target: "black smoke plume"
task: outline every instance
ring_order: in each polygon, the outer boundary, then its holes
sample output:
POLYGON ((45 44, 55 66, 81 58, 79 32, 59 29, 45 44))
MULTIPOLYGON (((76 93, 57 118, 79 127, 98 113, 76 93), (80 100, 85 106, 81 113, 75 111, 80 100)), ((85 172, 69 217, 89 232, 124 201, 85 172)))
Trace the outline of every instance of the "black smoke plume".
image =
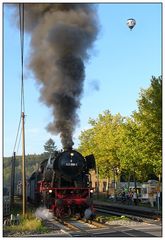
POLYGON ((63 3, 59 4, 49 3, 35 3, 29 4, 24 3, 24 10, 25 28, 27 32, 31 33, 31 50, 29 66, 32 70, 36 78, 41 84, 41 100, 48 106, 52 108, 54 118, 53 122, 48 125, 47 128, 51 133, 60 134, 63 147, 65 148, 72 147, 73 143, 72 138, 76 125, 79 120, 77 113, 77 110, 80 106, 80 101, 83 91, 83 84, 85 77, 85 70, 84 63, 89 57, 89 52, 97 36, 98 29, 96 7, 94 4, 79 4, 63 3))

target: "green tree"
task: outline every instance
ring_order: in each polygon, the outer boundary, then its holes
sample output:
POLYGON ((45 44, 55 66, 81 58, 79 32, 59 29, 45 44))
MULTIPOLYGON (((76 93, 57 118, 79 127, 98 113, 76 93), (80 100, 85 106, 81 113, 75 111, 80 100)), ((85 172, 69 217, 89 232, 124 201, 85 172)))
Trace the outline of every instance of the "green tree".
POLYGON ((128 177, 127 181, 129 182, 130 181, 130 177, 133 176, 135 183, 135 189, 136 187, 136 179, 144 181, 145 180, 147 168, 146 169, 146 165, 144 169, 143 156, 143 135, 141 134, 141 130, 137 123, 135 122, 133 118, 127 118, 124 125, 123 130, 123 138, 121 142, 120 148, 118 152, 121 162, 121 169, 128 177))
POLYGON ((108 179, 112 177, 118 173, 117 170, 120 170, 120 160, 118 156, 118 150, 120 147, 120 142, 122 133, 122 129, 123 119, 120 114, 118 114, 114 116, 108 110, 103 113, 104 114, 99 114, 98 118, 96 120, 92 119, 89 120, 90 125, 91 123, 92 128, 87 130, 83 132, 82 133, 80 137, 80 143, 79 150, 83 150, 83 153, 89 151, 90 151, 95 155, 97 166, 99 169, 99 174, 101 178, 108 178, 108 179))
POLYGON ((46 153, 50 155, 50 154, 54 154, 57 150, 57 146, 56 148, 55 143, 51 138, 45 143, 44 148, 46 153))
POLYGON ((88 154, 93 153, 95 156, 100 176, 106 178, 110 178, 117 173, 117 169, 119 174, 124 172, 128 177, 128 182, 131 175, 134 176, 134 180, 147 181, 150 174, 154 174, 157 176, 161 174, 162 158, 162 78, 160 77, 156 78, 152 76, 151 85, 147 90, 141 90, 139 99, 137 100, 138 104, 138 111, 134 112, 130 118, 125 118, 118 114, 114 116, 109 111, 105 111, 103 114, 99 114, 98 119, 90 119, 89 121, 91 128, 81 133, 79 150, 84 154, 88 154))
POLYGON ((95 147, 93 136, 94 138, 94 130, 95 129, 91 128, 83 131, 81 131, 80 137, 79 135, 80 144, 78 148, 78 151, 82 153, 85 156, 92 154, 91 153, 95 154, 96 146, 95 147))
POLYGON ((145 90, 141 90, 140 97, 138 100, 138 111, 134 113, 133 117, 137 123, 140 127, 141 131, 141 135, 143 136, 143 144, 142 142, 143 147, 142 151, 143 155, 143 160, 146 164, 151 163, 150 167, 152 166, 153 171, 157 176, 161 174, 162 169, 162 78, 161 76, 157 78, 156 77, 152 77, 151 82, 151 86, 147 89, 145 90))

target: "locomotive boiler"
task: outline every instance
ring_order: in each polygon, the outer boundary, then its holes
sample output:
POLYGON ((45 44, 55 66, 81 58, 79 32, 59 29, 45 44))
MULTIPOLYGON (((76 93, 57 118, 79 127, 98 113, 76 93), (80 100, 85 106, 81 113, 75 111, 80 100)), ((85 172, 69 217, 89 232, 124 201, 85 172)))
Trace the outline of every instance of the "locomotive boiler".
POLYGON ((92 202, 91 191, 92 193, 90 170, 95 168, 95 159, 93 155, 83 157, 79 152, 72 149, 68 149, 61 152, 58 152, 55 156, 49 157, 49 159, 42 161, 37 171, 33 173, 29 180, 29 200, 30 200, 38 204, 43 204, 53 212, 59 218, 63 218, 64 216, 68 216, 75 215, 79 217, 83 217, 85 209, 92 205, 92 202))

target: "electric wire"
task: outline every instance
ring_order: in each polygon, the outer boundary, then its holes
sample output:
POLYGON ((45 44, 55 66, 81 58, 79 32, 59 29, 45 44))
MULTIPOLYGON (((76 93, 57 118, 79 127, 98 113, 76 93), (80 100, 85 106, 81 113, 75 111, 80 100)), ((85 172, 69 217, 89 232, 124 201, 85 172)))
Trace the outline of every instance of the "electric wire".
POLYGON ((15 152, 17 142, 19 133, 20 132, 21 120, 21 116, 20 118, 17 131, 16 138, 14 146, 13 153, 15 152))
POLYGON ((21 51, 21 112, 25 112, 25 108, 24 91, 24 4, 19 4, 19 8, 20 24, 20 35, 21 51))
POLYGON ((17 150, 16 152, 18 153, 20 145, 21 139, 21 134, 22 136, 21 132, 22 131, 20 131, 18 143, 17 150))
MULTIPOLYGON (((23 3, 19 3, 19 21, 20 27, 19 25, 20 31, 20 40, 21 50, 20 48, 21 54, 21 114, 18 126, 16 137, 14 145, 13 154, 15 151, 16 147, 21 126, 21 120, 22 112, 25 112, 25 106, 24 89, 24 5, 23 3)), ((18 150, 20 143, 20 138, 19 136, 19 140, 18 144, 17 149, 18 150)))

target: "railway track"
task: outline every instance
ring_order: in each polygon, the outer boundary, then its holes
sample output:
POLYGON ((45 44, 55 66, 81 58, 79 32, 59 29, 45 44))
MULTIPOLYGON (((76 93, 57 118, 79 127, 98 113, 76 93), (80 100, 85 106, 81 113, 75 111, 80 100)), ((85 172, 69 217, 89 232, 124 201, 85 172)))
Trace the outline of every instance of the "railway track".
POLYGON ((86 222, 82 220, 71 219, 65 220, 61 222, 60 220, 60 222, 53 218, 51 219, 43 220, 44 225, 49 229, 49 233, 47 234, 33 235, 29 235, 29 237, 38 237, 36 236, 45 237, 59 236, 72 237, 92 237, 93 235, 92 231, 97 231, 100 229, 104 230, 109 228, 109 226, 105 224, 99 223, 95 221, 90 222, 86 222))
MULTIPOLYGON (((47 228, 48 232, 46 233, 25 233, 27 234, 23 236, 25 237, 42 237, 46 238, 53 237, 64 237, 62 238, 71 237, 117 237, 115 236, 122 237, 131 237, 129 236, 135 237, 142 236, 146 237, 161 236, 161 224, 157 225, 155 223, 137 222, 131 220, 125 221, 124 220, 114 221, 107 223, 100 223, 96 221, 88 222, 83 221, 85 220, 77 220, 73 218, 71 219, 66 219, 63 221, 59 221, 53 216, 52 216, 48 219, 44 219, 42 220, 45 227, 47 228)), ((105 212, 100 215, 105 215, 103 214, 110 215, 109 211, 104 209, 105 212)), ((113 213, 113 215, 117 215, 114 212, 113 213)), ((111 214, 112 216, 112 211, 111 214)))
POLYGON ((95 221, 92 221, 92 223, 87 223, 81 220, 71 219, 66 220, 62 222, 62 223, 53 218, 48 220, 43 220, 45 226, 49 229, 49 233, 44 234, 40 234, 25 236, 26 237, 42 237, 46 238, 51 237, 106 237, 140 237, 146 237, 161 236, 161 226, 157 226, 154 224, 141 223, 137 223, 133 221, 132 220, 130 224, 124 221, 123 220, 123 224, 119 223, 105 224, 99 223, 95 221))
MULTIPOLYGON (((96 215, 109 216, 125 216, 129 218, 131 220, 138 222, 142 222, 150 224, 156 224, 160 225, 160 216, 155 215, 155 213, 150 213, 148 216, 147 212, 141 211, 135 211, 135 209, 122 209, 119 207, 111 208, 113 207, 98 205, 100 204, 95 204, 95 206, 97 213, 96 215)), ((104 230, 109 228, 109 226, 103 222, 103 223, 97 222, 99 221, 86 222, 82 220, 71 219, 67 219, 69 220, 65 220, 61 225, 62 232, 66 232, 72 236, 80 236, 89 237, 93 236, 93 230, 97 232, 99 230, 104 229, 104 230)), ((58 222, 56 221, 55 225, 58 222)))
POLYGON ((62 222, 57 221, 54 217, 44 220, 43 218, 43 223, 49 231, 43 234, 39 233, 27 233, 26 237, 45 237, 43 238, 52 237, 91 237, 116 236, 115 234, 119 234, 117 236, 125 236, 130 234, 129 231, 133 231, 135 230, 130 230, 137 226, 142 230, 139 232, 135 231, 134 236, 141 236, 141 231, 144 231, 143 234, 149 234, 148 232, 146 233, 144 229, 148 227, 149 229, 152 224, 151 231, 155 230, 157 235, 149 235, 152 236, 159 236, 161 235, 160 231, 161 227, 161 221, 157 221, 156 219, 162 217, 154 212, 150 211, 150 215, 146 210, 146 212, 142 211, 136 211, 134 207, 126 206, 114 206, 104 203, 100 204, 94 203, 96 211, 97 216, 101 215, 102 217, 99 219, 104 219, 104 216, 126 216, 131 220, 125 221, 123 220, 115 221, 106 224, 95 221, 90 222, 86 223, 86 222, 82 220, 70 219, 66 219, 62 222), (126 229, 126 231, 123 232, 123 229, 126 229))
POLYGON ((153 211, 149 211, 142 209, 141 210, 133 208, 132 209, 125 206, 123 207, 114 206, 106 205, 95 204, 95 208, 98 214, 109 215, 121 216, 125 216, 131 219, 131 220, 140 221, 144 221, 150 223, 155 223, 156 220, 161 220, 161 214, 158 213, 153 211))
POLYGON ((92 237, 93 235, 92 230, 95 230, 93 231, 100 229, 107 228, 106 224, 100 224, 95 221, 89 222, 85 222, 82 220, 71 220, 64 222, 64 225, 67 225, 69 227, 70 233, 73 238, 73 236, 76 237, 80 236, 87 237, 92 237), (73 231, 74 228, 74 233, 73 231))

